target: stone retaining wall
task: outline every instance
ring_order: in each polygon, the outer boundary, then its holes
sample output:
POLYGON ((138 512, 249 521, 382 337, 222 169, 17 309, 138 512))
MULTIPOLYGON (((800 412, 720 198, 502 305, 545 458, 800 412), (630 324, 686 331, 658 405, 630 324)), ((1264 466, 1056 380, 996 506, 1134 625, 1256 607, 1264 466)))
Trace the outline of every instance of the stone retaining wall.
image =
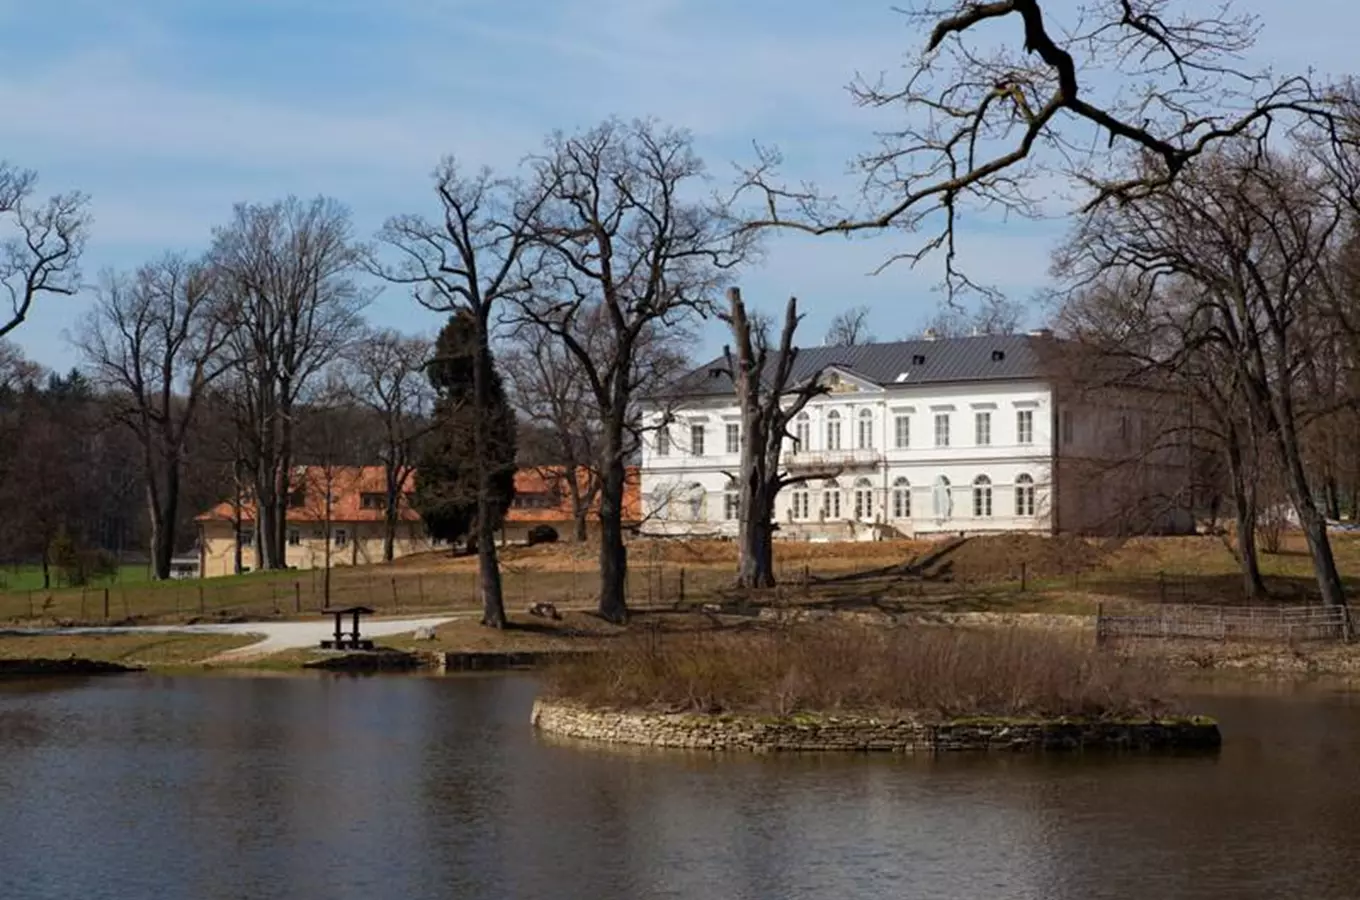
POLYGON ((862 716, 798 716, 775 718, 591 710, 561 702, 539 699, 532 709, 532 723, 538 729, 566 737, 603 742, 690 749, 754 751, 857 751, 926 752, 1004 750, 1031 750, 1215 748, 1222 742, 1217 724, 1204 718, 1133 722, 1028 721, 978 718, 930 724, 906 717, 893 719, 862 716))

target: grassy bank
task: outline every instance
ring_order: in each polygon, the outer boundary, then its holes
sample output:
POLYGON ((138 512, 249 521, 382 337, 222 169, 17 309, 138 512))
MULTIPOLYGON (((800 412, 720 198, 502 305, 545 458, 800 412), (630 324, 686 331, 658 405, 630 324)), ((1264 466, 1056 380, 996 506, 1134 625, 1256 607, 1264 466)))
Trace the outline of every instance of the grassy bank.
POLYGON ((1167 680, 1157 671, 1133 659, 1097 652, 1089 640, 1065 634, 1023 629, 980 631, 929 627, 880 629, 825 624, 817 626, 623 638, 611 644, 608 650, 553 667, 547 674, 547 691, 553 698, 604 708, 789 716, 801 713, 871 713, 907 710, 944 718, 965 716, 1118 718, 1157 715, 1173 711, 1167 680))
POLYGON ((61 659, 76 658, 156 668, 192 666, 223 652, 257 642, 258 637, 247 635, 132 634, 105 635, 78 634, 74 635, 0 635, 0 659, 61 659))

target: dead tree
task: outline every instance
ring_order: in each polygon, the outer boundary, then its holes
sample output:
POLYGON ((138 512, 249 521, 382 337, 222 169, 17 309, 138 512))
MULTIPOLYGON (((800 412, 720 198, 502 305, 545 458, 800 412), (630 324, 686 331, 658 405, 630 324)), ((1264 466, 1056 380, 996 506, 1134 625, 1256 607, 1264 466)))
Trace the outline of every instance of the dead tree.
POLYGON ((433 352, 430 342, 421 338, 407 337, 391 329, 383 329, 371 333, 354 343, 346 354, 344 379, 353 400, 370 410, 379 420, 381 427, 381 444, 379 454, 384 470, 384 519, 383 562, 392 562, 395 554, 395 540, 404 494, 415 468, 420 441, 432 428, 433 391, 426 376, 426 369, 433 352))
MULTIPOLYGON (((476 419, 483 422, 491 411, 493 374, 490 341, 492 315, 500 305, 534 287, 534 257, 529 222, 539 213, 552 184, 534 184, 530 190, 514 180, 498 178, 485 168, 472 176, 462 174, 451 157, 442 162, 434 177, 442 215, 437 223, 409 214, 388 220, 378 239, 399 252, 399 260, 394 266, 374 265, 374 271, 392 283, 411 285, 420 304, 439 312, 471 311, 476 323, 477 341, 474 365, 473 406, 476 419)), ((474 432, 474 448, 478 469, 477 517, 475 539, 479 557, 478 584, 483 610, 483 624, 497 629, 506 627, 500 569, 496 549, 493 470, 488 463, 490 437, 483 428, 474 432)))
POLYGON ((739 522, 737 587, 762 588, 774 587, 773 542, 776 498, 782 489, 793 484, 835 476, 835 471, 793 476, 780 469, 784 440, 792 438, 787 426, 813 398, 828 391, 820 382, 820 371, 811 374, 798 383, 791 383, 799 351, 792 343, 801 317, 797 312, 797 298, 788 299, 778 345, 771 359, 768 328, 748 315, 738 287, 728 289, 728 309, 719 316, 729 327, 737 350, 725 348, 726 370, 734 385, 741 414, 741 465, 738 479, 739 501, 739 522))
POLYGON ((53 196, 45 202, 36 202, 33 196, 37 178, 35 172, 16 169, 0 160, 0 222, 10 235, 0 242, 0 281, 9 300, 9 312, 0 316, 0 339, 25 321, 36 299, 43 294, 74 295, 80 287, 79 261, 83 251, 88 229, 88 197, 76 192, 53 196))
POLYGON ((690 134, 652 123, 611 120, 581 134, 552 136, 545 153, 530 161, 549 200, 533 221, 534 239, 542 249, 548 277, 518 304, 520 323, 540 328, 562 341, 585 373, 600 423, 600 615, 616 623, 626 619, 627 550, 624 541, 624 504, 628 463, 640 446, 639 396, 655 378, 659 356, 645 352, 649 342, 671 339, 675 331, 709 309, 726 273, 744 260, 751 245, 749 233, 734 227, 725 206, 712 201, 687 199, 703 184, 704 166, 693 150, 690 134), (583 324, 604 337, 600 345, 580 340, 583 324))
POLYGON ((1255 40, 1254 18, 1234 15, 1224 4, 1198 15, 1179 12, 1171 0, 1099 0, 1084 7, 1071 23, 1051 22, 1067 11, 1051 0, 914 0, 903 13, 924 41, 900 79, 887 75, 859 80, 849 88, 856 105, 901 112, 901 127, 879 130, 879 142, 851 164, 863 176, 856 203, 844 203, 802 184, 784 182, 778 151, 761 148, 740 189, 758 202, 751 228, 791 228, 814 234, 846 234, 895 229, 914 235, 913 245, 882 263, 881 270, 899 259, 914 264, 937 252, 943 253, 944 284, 950 293, 975 285, 956 261, 954 235, 961 214, 994 212, 1030 216, 1043 213, 1055 181, 1075 187, 1082 210, 1153 194, 1175 180, 1193 160, 1226 138, 1250 137, 1264 143, 1268 132, 1297 117, 1331 117, 1330 102, 1307 79, 1236 67, 1255 40), (998 27, 1007 28, 1007 44, 994 41, 998 27), (1133 159, 1146 156, 1149 166, 1134 166, 1133 159))
POLYGON ((259 568, 285 568, 287 507, 292 466, 296 404, 315 377, 340 356, 361 327, 360 313, 372 295, 358 286, 353 277, 363 256, 352 236, 348 211, 334 201, 321 197, 305 202, 292 197, 267 205, 237 205, 231 224, 216 231, 210 260, 226 303, 231 336, 225 349, 234 371, 231 383, 241 390, 234 403, 243 414, 243 444, 247 452, 256 517, 256 555, 259 568))
POLYGON ((130 430, 140 445, 151 531, 152 572, 157 579, 168 579, 174 552, 186 447, 206 392, 230 365, 221 351, 230 335, 210 266, 169 255, 158 262, 146 265, 131 277, 107 275, 77 340, 98 384, 106 390, 116 420, 130 430))

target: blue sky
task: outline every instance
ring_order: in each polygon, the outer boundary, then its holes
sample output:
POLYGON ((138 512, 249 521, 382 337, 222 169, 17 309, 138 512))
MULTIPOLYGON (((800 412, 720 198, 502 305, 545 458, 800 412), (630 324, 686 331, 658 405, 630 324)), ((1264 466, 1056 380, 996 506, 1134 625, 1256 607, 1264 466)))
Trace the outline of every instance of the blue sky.
MULTIPOLYGON (((847 160, 870 144, 876 120, 854 107, 843 88, 855 74, 894 69, 921 40, 887 2, 663 0, 388 0, 384 4, 354 0, 0 0, 0 158, 39 171, 44 191, 79 189, 92 195, 93 229, 84 267, 89 282, 104 267, 132 267, 169 249, 199 251, 236 201, 269 201, 290 193, 332 195, 351 207, 359 233, 368 237, 391 213, 431 211, 428 173, 446 152, 472 164, 511 165, 552 130, 584 128, 609 115, 651 115, 690 129, 715 178, 729 179, 733 160, 750 160, 752 140, 781 146, 793 174, 844 190, 847 160)), ((863 240, 775 237, 763 264, 740 279, 748 301, 773 308, 797 293, 808 313, 805 340, 818 339, 837 308, 863 303, 872 307, 871 330, 882 339, 899 338, 932 314, 938 302, 938 264, 868 273, 905 238, 863 240)), ((1238 6, 1261 14, 1263 32, 1253 61, 1286 70, 1345 71, 1360 10, 1339 0, 1256 1, 1238 6)), ((974 276, 1024 300, 1045 284, 1049 250, 1065 229, 1058 218, 1041 222, 977 220, 964 229, 960 250, 974 276)), ((78 362, 63 336, 88 300, 49 299, 12 338, 42 363, 63 368, 78 362)), ((407 330, 430 330, 436 319, 391 288, 376 302, 372 317, 407 330)), ((721 346, 721 333, 710 327, 705 350, 721 346)))

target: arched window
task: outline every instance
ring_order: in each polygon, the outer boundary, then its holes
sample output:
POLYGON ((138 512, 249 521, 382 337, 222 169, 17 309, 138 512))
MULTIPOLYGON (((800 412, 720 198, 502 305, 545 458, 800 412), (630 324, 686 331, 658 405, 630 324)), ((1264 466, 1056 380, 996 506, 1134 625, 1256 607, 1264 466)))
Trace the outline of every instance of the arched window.
POLYGON ((866 521, 873 520, 873 491, 872 482, 865 478, 860 478, 854 484, 854 515, 857 520, 866 521))
POLYGON ((802 412, 795 419, 793 453, 796 454, 806 452, 811 449, 810 434, 811 434, 810 417, 807 412, 802 412))
POLYGON ((1027 474, 1021 474, 1016 477, 1015 484, 1015 515, 1019 517, 1031 517, 1035 515, 1035 488, 1033 478, 1027 474))
POLYGON ((985 475, 980 475, 973 481, 973 517, 978 518, 990 518, 992 514, 992 487, 990 479, 985 475))
POLYGON ((871 410, 865 409, 859 413, 858 430, 858 440, 857 445, 859 449, 864 450, 872 449, 874 445, 873 436, 873 414, 871 410))
POLYGON ((911 503, 910 484, 907 478, 899 477, 893 482, 892 493, 892 510, 894 519, 911 519, 911 503))
POLYGON ((795 520, 806 520, 810 518, 810 492, 805 485, 801 485, 791 494, 791 518, 795 520))
POLYGON ((935 479, 932 492, 932 502, 934 517, 942 519, 949 519, 952 515, 952 496, 950 480, 941 474, 935 479))
POLYGON ((835 479, 830 479, 823 482, 822 513, 824 518, 836 520, 841 518, 841 492, 839 484, 835 479))
POLYGON ((826 449, 831 450, 837 450, 841 449, 841 425, 840 416, 837 411, 833 410, 827 414, 826 433, 826 449))

